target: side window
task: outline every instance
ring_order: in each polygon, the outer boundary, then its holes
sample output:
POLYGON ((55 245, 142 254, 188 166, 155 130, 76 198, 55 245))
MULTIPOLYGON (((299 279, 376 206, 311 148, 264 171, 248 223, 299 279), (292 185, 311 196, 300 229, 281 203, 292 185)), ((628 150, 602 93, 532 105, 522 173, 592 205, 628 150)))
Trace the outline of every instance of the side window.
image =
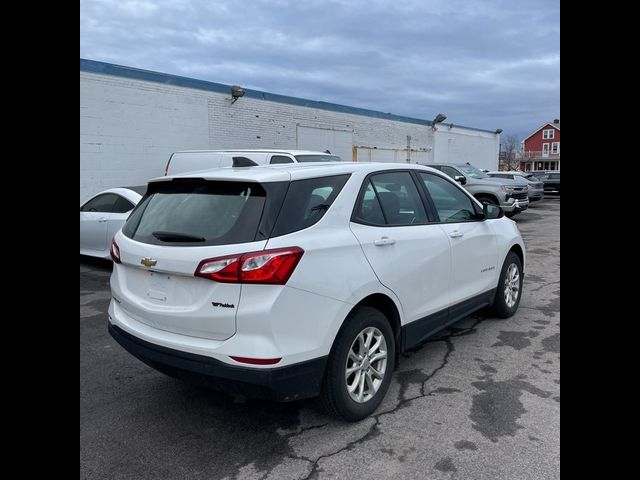
POLYGON ((459 176, 462 175, 459 171, 451 167, 447 166, 443 166, 442 169, 443 172, 453 179, 455 176, 459 176))
POLYGON ((81 207, 81 211, 86 212, 102 212, 109 213, 113 211, 113 207, 119 196, 111 193, 107 193, 98 196, 86 203, 81 207))
POLYGON ((371 176, 369 184, 362 197, 357 213, 367 223, 391 225, 403 225, 422 224, 427 222, 426 212, 416 186, 409 172, 391 172, 378 174, 371 176), (380 207, 384 222, 380 223, 380 207))
POLYGON ((457 187, 450 182, 436 175, 425 173, 419 173, 432 199, 438 214, 441 222, 459 222, 475 220, 475 209, 472 200, 457 187))
POLYGON ((124 213, 128 212, 134 208, 134 204, 125 198, 118 195, 118 197, 113 208, 112 213, 124 213))
POLYGON ((276 237, 304 229, 316 223, 322 218, 344 186, 350 175, 338 175, 336 176, 322 177, 292 181, 288 190, 282 208, 271 236, 276 237))
POLYGON ((273 155, 270 160, 270 164, 279 164, 294 163, 292 159, 291 158, 287 156, 277 155, 273 155))
POLYGON ((368 180, 366 189, 360 199, 359 199, 355 214, 356 219, 368 224, 379 225, 385 225, 385 219, 376 193, 370 180, 368 180))

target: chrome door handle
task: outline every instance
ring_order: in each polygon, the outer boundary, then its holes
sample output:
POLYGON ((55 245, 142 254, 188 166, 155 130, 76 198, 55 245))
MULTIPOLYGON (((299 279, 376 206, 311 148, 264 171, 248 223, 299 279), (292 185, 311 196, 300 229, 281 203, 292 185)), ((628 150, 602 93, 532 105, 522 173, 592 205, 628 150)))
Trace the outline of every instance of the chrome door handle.
POLYGON ((458 238, 463 236, 464 234, 456 229, 449 234, 451 238, 458 238))
POLYGON ((97 221, 100 223, 108 222, 107 221, 108 219, 104 217, 101 218, 97 221))
POLYGON ((381 238, 374 240, 374 245, 378 246, 391 245, 395 244, 395 240, 391 238, 387 237, 381 237, 381 238))

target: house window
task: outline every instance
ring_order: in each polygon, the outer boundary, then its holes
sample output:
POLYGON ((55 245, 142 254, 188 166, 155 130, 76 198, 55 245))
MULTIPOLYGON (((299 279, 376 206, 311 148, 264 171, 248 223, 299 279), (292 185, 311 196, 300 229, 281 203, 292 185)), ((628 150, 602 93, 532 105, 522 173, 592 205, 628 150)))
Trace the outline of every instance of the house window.
POLYGON ((560 152, 560 142, 553 142, 552 144, 552 148, 551 153, 554 154, 559 154, 560 152))
POLYGON ((543 139, 553 139, 554 137, 555 130, 553 129, 546 129, 544 130, 543 131, 543 139))
POLYGON ((549 143, 543 143, 542 146, 543 147, 542 151, 542 155, 543 157, 547 157, 549 154, 549 143))

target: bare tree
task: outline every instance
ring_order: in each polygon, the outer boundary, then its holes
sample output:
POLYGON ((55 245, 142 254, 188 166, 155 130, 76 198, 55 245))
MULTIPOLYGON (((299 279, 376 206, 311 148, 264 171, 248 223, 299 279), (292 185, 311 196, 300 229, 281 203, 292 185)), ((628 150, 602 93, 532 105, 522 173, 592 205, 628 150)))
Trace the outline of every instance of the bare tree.
POLYGON ((499 170, 504 171, 519 170, 519 160, 516 156, 520 146, 520 143, 516 135, 511 134, 505 137, 504 142, 501 143, 501 154, 499 162, 499 170))

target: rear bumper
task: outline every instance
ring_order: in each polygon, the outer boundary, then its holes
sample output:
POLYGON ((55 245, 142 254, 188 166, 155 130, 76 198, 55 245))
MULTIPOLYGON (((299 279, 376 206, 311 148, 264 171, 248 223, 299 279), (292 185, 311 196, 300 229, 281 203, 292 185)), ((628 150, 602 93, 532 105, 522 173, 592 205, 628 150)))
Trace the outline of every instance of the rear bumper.
POLYGON ((289 401, 312 397, 319 394, 327 357, 323 357, 282 367, 253 369, 229 365, 209 357, 172 349, 145 341, 108 322, 108 328, 111 335, 126 351, 153 368, 168 375, 205 385, 216 390, 240 394, 250 397, 268 399, 279 401, 289 401))

